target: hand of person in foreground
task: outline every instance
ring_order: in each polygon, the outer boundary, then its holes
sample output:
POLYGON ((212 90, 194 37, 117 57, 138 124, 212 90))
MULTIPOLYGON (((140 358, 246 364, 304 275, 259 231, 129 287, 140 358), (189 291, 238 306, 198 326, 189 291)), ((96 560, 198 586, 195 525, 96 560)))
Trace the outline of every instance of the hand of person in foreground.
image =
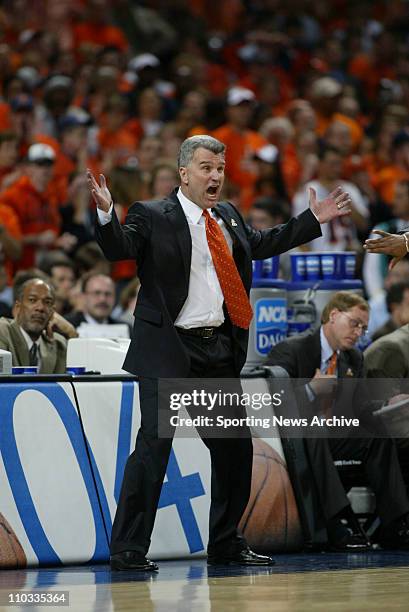
POLYGON ((389 269, 391 269, 408 253, 407 246, 407 239, 404 234, 394 234, 386 232, 382 230, 374 230, 373 233, 382 237, 367 239, 364 244, 364 247, 367 253, 375 253, 388 255, 393 258, 389 264, 389 269))

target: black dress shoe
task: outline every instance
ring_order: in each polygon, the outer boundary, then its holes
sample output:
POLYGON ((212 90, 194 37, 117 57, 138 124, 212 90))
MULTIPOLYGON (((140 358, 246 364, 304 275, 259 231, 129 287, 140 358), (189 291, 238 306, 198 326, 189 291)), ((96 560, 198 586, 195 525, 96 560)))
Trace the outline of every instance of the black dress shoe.
POLYGON ((329 542, 328 550, 335 552, 364 552, 370 550, 372 547, 371 543, 357 520, 352 520, 352 528, 349 522, 347 527, 340 519, 334 518, 329 521, 327 525, 328 538, 329 542))
POLYGON ((346 535, 343 538, 329 542, 329 550, 335 552, 364 552, 368 551, 372 549, 372 545, 366 538, 359 534, 350 533, 346 535))
POLYGON ((275 562, 271 557, 257 554, 248 548, 246 548, 234 554, 224 556, 222 555, 213 555, 209 556, 207 561, 209 565, 225 565, 248 566, 271 566, 275 564, 275 562))
POLYGON ((142 554, 135 551, 125 551, 111 555, 110 562, 111 570, 122 570, 145 571, 158 571, 158 565, 155 563, 147 559, 142 554))
POLYGON ((392 524, 386 527, 382 527, 380 531, 379 542, 382 548, 398 550, 409 550, 409 516, 405 516, 392 522, 392 524))

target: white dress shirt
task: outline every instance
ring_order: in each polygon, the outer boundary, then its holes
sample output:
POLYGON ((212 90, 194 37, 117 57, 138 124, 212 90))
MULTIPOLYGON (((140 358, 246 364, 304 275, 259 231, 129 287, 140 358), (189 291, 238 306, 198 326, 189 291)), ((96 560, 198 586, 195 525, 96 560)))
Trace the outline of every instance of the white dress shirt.
MULTIPOLYGON (((187 220, 192 242, 192 255, 189 282, 188 296, 175 322, 176 327, 189 328, 215 326, 220 326, 224 321, 223 305, 224 299, 207 241, 206 235, 205 220, 203 216, 203 211, 200 207, 185 196, 179 187, 177 195, 187 220)), ((210 214, 219 224, 226 239, 230 252, 232 252, 232 240, 223 221, 210 210, 210 214)), ((109 211, 105 212, 97 208, 99 223, 103 225, 110 222, 112 215, 112 205, 109 211)))
MULTIPOLYGON (((329 361, 333 355, 334 351, 330 345, 326 337, 322 325, 320 331, 321 355, 321 361, 320 368, 321 372, 326 373, 329 365, 329 361)), ((336 351, 338 358, 339 354, 339 351, 340 350, 336 351)))

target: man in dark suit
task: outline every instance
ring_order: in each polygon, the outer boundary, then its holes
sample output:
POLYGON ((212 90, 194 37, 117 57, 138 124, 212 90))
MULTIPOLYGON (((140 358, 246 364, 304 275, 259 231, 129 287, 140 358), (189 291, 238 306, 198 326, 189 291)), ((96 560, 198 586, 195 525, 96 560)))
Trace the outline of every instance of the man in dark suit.
MULTIPOLYGON (((309 383, 301 380, 295 395, 304 414, 318 414, 324 405, 334 413, 348 415, 352 412, 364 426, 370 423, 370 403, 365 400, 363 359, 362 355, 354 346, 359 336, 367 330, 369 305, 361 296, 347 292, 338 292, 330 300, 322 312, 321 327, 313 332, 292 337, 272 347, 268 359, 268 364, 283 367, 293 379, 308 379, 309 383), (335 387, 337 378, 347 379, 336 391, 327 387, 335 387)), ((353 437, 305 438, 304 442, 310 463, 315 487, 327 528, 329 541, 332 549, 344 551, 364 550, 368 545, 362 533, 350 533, 342 524, 341 518, 351 513, 348 499, 334 463, 335 459, 353 459, 362 461, 366 476, 376 496, 377 510, 382 522, 381 542, 386 546, 397 548, 409 548, 409 526, 408 520, 409 505, 394 442, 380 437, 374 438, 368 436, 364 439, 353 437)))
MULTIPOLYGON (((125 225, 121 227, 115 214, 111 195, 102 176, 99 184, 89 172, 90 189, 98 207, 97 240, 109 260, 136 259, 141 286, 136 307, 133 335, 124 365, 127 371, 139 375, 141 414, 141 427, 137 437, 135 450, 128 459, 111 539, 111 567, 117 569, 157 569, 156 565, 144 558, 149 546, 160 493, 171 447, 171 440, 158 438, 157 378, 237 378, 245 362, 251 311, 248 295, 252 277, 252 259, 264 259, 311 240, 321 235, 320 224, 350 212, 348 194, 337 188, 325 201, 316 201, 315 192, 310 192, 310 208, 284 225, 258 232, 246 225, 236 208, 227 202, 218 203, 224 180, 225 145, 210 136, 196 136, 183 141, 178 160, 181 185, 169 197, 159 201, 135 203, 129 210, 125 225)), ((203 439, 211 452, 212 484, 208 552, 208 562, 213 564, 272 565, 272 559, 252 553, 236 529, 249 498, 252 463, 252 443, 249 437, 238 439, 203 439)))

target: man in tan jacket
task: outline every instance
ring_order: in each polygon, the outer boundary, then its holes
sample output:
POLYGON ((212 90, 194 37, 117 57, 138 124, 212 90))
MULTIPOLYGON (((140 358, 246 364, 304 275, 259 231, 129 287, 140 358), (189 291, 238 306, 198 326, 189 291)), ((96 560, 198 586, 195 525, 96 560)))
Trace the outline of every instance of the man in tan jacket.
POLYGON ((54 310, 55 294, 53 287, 44 280, 39 278, 31 278, 18 287, 13 311, 14 319, 0 319, 0 348, 11 351, 13 366, 26 366, 33 365, 38 366, 40 374, 65 373, 66 367, 66 354, 67 342, 64 336, 54 331, 55 327, 67 337, 75 337, 76 333, 72 326, 61 317, 57 318, 54 310))
POLYGON ((409 323, 400 327, 393 332, 379 338, 370 345, 366 350, 364 354, 364 360, 367 376, 371 378, 409 378, 409 323))

